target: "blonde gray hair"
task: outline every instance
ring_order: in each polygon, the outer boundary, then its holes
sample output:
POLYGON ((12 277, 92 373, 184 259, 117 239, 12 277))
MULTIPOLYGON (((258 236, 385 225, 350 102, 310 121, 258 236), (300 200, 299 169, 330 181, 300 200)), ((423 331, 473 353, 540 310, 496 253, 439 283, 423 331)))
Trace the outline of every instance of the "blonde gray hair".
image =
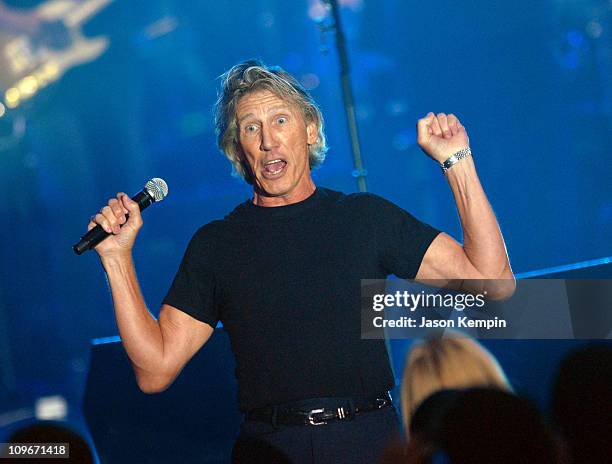
POLYGON ((267 66, 258 60, 248 60, 234 66, 221 76, 222 83, 214 109, 216 134, 218 147, 230 161, 233 167, 233 175, 244 178, 247 182, 252 183, 249 167, 243 159, 239 139, 239 130, 236 115, 236 110, 239 99, 250 93, 266 90, 285 100, 299 109, 306 123, 316 123, 318 135, 316 142, 308 147, 309 155, 309 162, 311 169, 317 167, 324 161, 327 150, 322 113, 313 99, 295 78, 278 66, 267 66))
POLYGON ((403 420, 406 434, 408 433, 412 416, 422 401, 437 391, 447 389, 458 389, 474 387, 491 387, 511 391, 511 387, 502 369, 496 360, 480 343, 464 334, 452 331, 447 331, 443 334, 434 334, 428 338, 414 344, 407 356, 402 379, 401 392, 401 404, 403 420))

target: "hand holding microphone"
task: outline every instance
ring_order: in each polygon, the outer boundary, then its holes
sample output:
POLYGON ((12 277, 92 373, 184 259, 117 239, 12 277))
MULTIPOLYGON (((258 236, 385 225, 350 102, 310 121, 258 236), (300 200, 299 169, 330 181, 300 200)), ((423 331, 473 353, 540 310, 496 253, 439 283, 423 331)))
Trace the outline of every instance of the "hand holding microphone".
POLYGON ((140 212, 153 203, 163 200, 169 191, 164 179, 154 178, 147 182, 144 189, 131 199, 123 192, 118 193, 116 197, 109 200, 107 205, 101 209, 99 213, 93 216, 88 226, 88 231, 73 248, 76 254, 81 254, 94 247, 101 257, 117 253, 123 253, 131 251, 136 237, 143 223, 140 212))

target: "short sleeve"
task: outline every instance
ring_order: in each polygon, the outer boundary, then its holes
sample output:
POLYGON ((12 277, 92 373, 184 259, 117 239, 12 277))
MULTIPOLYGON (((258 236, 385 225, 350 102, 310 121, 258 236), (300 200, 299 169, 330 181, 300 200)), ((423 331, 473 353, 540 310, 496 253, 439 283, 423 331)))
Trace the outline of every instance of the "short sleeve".
POLYGON ((204 227, 197 232, 190 241, 173 282, 163 302, 176 308, 188 314, 198 320, 206 323, 215 328, 219 319, 219 313, 217 300, 218 290, 214 270, 213 240, 204 227))
POLYGON ((374 196, 375 200, 371 206, 375 208, 374 214, 377 219, 375 226, 376 230, 377 247, 381 264, 388 274, 394 274, 400 278, 411 279, 415 278, 425 254, 433 240, 440 232, 433 227, 419 220, 400 207, 380 197, 374 196))

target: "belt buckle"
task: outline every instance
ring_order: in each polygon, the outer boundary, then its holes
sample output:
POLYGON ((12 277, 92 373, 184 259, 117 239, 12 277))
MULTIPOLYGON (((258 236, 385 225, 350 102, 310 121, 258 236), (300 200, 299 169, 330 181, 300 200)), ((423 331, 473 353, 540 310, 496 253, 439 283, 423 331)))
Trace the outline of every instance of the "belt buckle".
POLYGON ((381 409, 386 406, 389 402, 390 401, 386 398, 376 398, 376 405, 377 409, 381 409))
POLYGON ((326 421, 320 421, 315 419, 313 415, 318 414, 325 412, 324 411, 323 407, 319 409, 314 409, 309 412, 307 416, 308 423, 311 425, 315 425, 315 426, 319 425, 323 425, 327 423, 326 421))

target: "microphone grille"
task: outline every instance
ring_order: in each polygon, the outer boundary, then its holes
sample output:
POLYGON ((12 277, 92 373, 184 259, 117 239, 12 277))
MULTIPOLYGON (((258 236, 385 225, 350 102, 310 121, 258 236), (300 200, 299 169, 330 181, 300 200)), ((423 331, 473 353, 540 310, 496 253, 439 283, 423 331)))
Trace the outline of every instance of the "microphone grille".
POLYGON ((153 178, 145 184, 145 189, 154 200, 156 203, 162 200, 168 195, 168 187, 166 183, 163 179, 159 178, 153 178))

